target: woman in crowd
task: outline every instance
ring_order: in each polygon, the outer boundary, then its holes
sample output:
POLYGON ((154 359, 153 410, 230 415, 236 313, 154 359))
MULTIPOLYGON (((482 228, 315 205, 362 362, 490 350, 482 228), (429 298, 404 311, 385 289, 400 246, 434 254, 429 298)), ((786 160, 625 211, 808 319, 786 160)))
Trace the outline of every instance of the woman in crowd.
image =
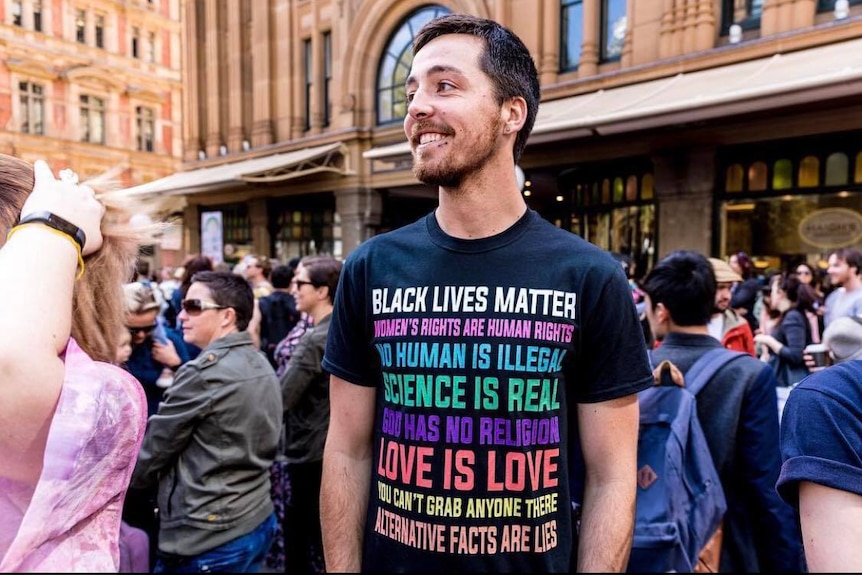
POLYGON ((7 240, 0 251, 0 395, 0 571, 61 572, 118 572, 119 564, 120 510, 144 432, 147 405, 142 388, 130 374, 115 365, 124 315, 123 283, 133 275, 139 245, 152 242, 129 224, 129 213, 97 196, 91 187, 77 184, 77 175, 66 169, 58 181, 45 162, 28 163, 13 157, 0 155, 0 233, 7 240))
POLYGON ((787 388, 794 385, 808 373, 803 356, 804 347, 812 342, 811 328, 805 312, 813 311, 814 293, 811 287, 800 282, 799 278, 795 273, 782 275, 773 281, 770 297, 770 306, 780 314, 770 334, 757 334, 754 341, 765 349, 762 358, 769 363, 775 371, 779 386, 787 388))
POLYGON ((806 312, 812 331, 812 341, 815 343, 821 343, 821 334, 823 330, 823 305, 825 298, 825 294, 820 290, 821 280, 821 275, 815 267, 805 262, 801 262, 795 267, 795 272, 799 278, 800 282, 810 286, 813 290, 814 296, 813 311, 806 312))

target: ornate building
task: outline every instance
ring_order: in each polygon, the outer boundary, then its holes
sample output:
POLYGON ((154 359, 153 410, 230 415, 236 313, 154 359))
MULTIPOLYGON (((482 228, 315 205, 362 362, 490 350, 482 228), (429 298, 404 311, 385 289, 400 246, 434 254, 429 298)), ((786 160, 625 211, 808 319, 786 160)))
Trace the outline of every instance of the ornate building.
POLYGON ((128 186, 162 178, 177 171, 182 158, 181 12, 179 0, 0 0, 0 152, 30 160, 45 159, 56 170, 70 166, 84 179, 105 175, 128 186))
POLYGON ((436 191, 416 183, 401 125, 405 110, 403 83, 411 62, 411 36, 431 17, 450 12, 466 12, 494 19, 512 28, 532 50, 540 75, 544 99, 521 163, 526 201, 548 219, 603 247, 632 255, 641 274, 663 253, 682 246, 721 256, 741 249, 756 257, 760 267, 780 267, 801 259, 822 260, 827 250, 840 245, 859 245, 862 234, 862 136, 862 0, 438 0, 196 0, 183 3, 187 45, 184 61, 183 169, 178 173, 136 188, 133 193, 185 199, 186 252, 203 251, 232 262, 247 252, 271 254, 281 260, 318 251, 343 256, 370 236, 414 220, 436 204, 436 191))

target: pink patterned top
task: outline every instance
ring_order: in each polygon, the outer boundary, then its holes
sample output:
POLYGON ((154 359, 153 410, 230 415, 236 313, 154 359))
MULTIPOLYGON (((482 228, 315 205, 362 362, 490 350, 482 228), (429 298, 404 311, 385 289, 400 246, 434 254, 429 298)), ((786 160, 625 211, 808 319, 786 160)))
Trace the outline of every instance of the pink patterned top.
POLYGON ((42 473, 36 486, 0 478, 0 572, 119 572, 119 549, 118 542, 123 501, 143 438, 146 422, 146 401, 143 389, 134 377, 117 366, 94 361, 70 338, 65 355, 66 375, 58 404, 49 430, 42 473))

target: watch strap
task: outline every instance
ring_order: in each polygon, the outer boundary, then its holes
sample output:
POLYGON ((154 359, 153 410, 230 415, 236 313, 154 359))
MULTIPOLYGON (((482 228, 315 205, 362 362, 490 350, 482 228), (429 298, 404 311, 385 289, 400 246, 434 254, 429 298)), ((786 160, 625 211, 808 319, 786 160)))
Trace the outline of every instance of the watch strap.
POLYGON ((48 211, 38 211, 29 214, 21 218, 17 224, 20 225, 31 223, 40 223, 52 228, 65 234, 72 238, 79 246, 82 252, 86 241, 86 236, 83 230, 70 222, 59 216, 48 211))

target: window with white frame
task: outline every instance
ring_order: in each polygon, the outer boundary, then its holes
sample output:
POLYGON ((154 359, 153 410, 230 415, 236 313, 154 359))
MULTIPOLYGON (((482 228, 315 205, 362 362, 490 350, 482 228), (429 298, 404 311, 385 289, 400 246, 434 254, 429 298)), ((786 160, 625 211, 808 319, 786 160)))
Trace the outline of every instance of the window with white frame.
POLYGON ((33 25, 35 31, 42 31, 42 9, 42 0, 32 0, 33 12, 33 25))
POLYGON ((31 82, 21 81, 19 87, 20 119, 21 119, 20 130, 23 133, 40 135, 44 135, 44 95, 42 86, 31 82))
POLYGON ((86 43, 86 14, 85 10, 79 9, 75 9, 75 35, 77 43, 86 43))
POLYGON ((101 98, 88 95, 80 95, 80 119, 81 141, 90 143, 105 144, 105 101, 101 98))
POLYGON ((153 32, 147 32, 146 55, 146 60, 149 62, 155 62, 156 44, 156 34, 153 32))
POLYGON ((132 27, 131 38, 131 56, 134 58, 140 58, 140 27, 132 27))
POLYGON ((95 46, 99 48, 104 48, 105 19, 104 15, 96 15, 95 19, 94 30, 95 37, 94 38, 95 46))
POLYGON ((15 26, 23 27, 23 8, 21 0, 12 0, 10 12, 12 17, 12 24, 15 26))
POLYGON ((144 106, 136 107, 137 148, 139 151, 154 152, 154 134, 155 130, 154 113, 152 109, 144 106))

